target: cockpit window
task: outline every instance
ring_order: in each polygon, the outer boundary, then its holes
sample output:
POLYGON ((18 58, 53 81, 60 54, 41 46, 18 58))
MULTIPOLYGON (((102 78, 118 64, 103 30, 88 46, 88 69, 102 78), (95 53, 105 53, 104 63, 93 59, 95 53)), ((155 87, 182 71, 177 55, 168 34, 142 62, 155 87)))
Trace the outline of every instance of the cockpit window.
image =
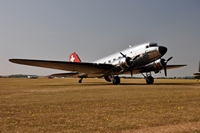
POLYGON ((150 42, 149 47, 153 47, 158 46, 157 43, 151 43, 150 42))

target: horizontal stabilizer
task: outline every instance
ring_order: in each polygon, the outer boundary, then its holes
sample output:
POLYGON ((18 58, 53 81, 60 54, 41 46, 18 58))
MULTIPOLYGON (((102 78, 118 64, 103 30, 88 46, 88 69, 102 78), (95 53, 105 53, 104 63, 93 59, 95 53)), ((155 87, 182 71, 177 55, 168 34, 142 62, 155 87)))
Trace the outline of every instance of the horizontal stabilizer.
POLYGON ((73 77, 76 76, 74 77, 79 76, 77 74, 79 73, 75 72, 72 72, 74 73, 62 73, 52 74, 49 76, 60 77, 65 77, 70 76, 68 77, 73 77))

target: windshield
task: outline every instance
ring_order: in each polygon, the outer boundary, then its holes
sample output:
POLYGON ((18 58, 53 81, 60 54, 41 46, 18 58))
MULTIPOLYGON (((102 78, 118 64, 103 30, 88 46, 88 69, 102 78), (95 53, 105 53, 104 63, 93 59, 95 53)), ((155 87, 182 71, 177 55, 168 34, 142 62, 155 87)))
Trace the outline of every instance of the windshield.
POLYGON ((151 43, 150 42, 149 47, 153 47, 158 46, 157 43, 151 43))

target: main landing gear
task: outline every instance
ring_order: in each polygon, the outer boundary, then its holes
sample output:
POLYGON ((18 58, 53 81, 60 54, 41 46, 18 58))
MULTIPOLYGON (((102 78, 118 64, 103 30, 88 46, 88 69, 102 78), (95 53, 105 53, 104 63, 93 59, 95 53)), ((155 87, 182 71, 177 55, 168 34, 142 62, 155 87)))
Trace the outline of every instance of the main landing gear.
MULTIPOLYGON (((111 77, 110 79, 107 77, 103 77, 107 80, 105 81, 110 81, 108 82, 112 81, 114 85, 116 85, 120 84, 120 77, 118 76, 113 76, 115 77, 111 77)), ((80 78, 80 81, 79 79, 78 83, 82 83, 82 79, 84 78, 80 78)))
POLYGON ((111 82, 111 80, 113 84, 116 85, 120 84, 120 77, 118 76, 111 75, 109 76, 105 76, 104 78, 107 82, 111 82))
POLYGON ((116 76, 114 76, 112 80, 113 84, 115 85, 120 84, 120 77, 116 76))
POLYGON ((149 84, 153 84, 154 83, 154 79, 151 75, 151 73, 146 73, 146 77, 142 72, 142 74, 146 80, 146 83, 149 84))

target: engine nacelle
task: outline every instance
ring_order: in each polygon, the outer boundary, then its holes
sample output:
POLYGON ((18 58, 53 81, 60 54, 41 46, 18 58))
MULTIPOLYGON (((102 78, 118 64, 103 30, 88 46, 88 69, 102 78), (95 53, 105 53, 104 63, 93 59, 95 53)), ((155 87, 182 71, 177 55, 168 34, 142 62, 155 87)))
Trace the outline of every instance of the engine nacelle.
POLYGON ((120 63, 118 64, 118 68, 122 69, 121 70, 121 72, 128 71, 133 71, 131 70, 135 67, 137 67, 137 65, 141 65, 137 63, 142 62, 141 60, 140 62, 141 57, 140 59, 141 55, 138 55, 133 58, 129 57, 126 57, 124 54, 125 59, 120 63))
POLYGON ((165 59, 158 59, 160 60, 156 60, 153 65, 155 69, 154 73, 155 72, 156 73, 160 72, 160 71, 164 66, 165 59))

